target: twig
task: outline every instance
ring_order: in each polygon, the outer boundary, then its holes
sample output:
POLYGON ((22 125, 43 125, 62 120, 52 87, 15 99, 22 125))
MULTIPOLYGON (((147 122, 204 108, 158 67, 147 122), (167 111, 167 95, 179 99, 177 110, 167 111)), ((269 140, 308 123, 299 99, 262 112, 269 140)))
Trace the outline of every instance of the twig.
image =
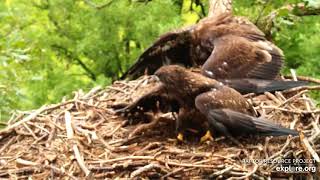
POLYGON ((92 89, 86 94, 82 97, 80 98, 83 99, 87 99, 94 95, 98 92, 102 90, 102 87, 100 86, 96 86, 98 87, 95 87, 92 89))
POLYGON ((238 180, 247 179, 253 175, 257 171, 259 166, 257 165, 259 164, 254 163, 254 167, 252 171, 247 173, 246 175, 239 177, 232 177, 228 179, 230 180, 238 180))
POLYGON ((75 180, 79 179, 73 176, 74 175, 69 174, 62 170, 52 165, 45 165, 41 166, 47 169, 49 169, 56 173, 60 175, 66 175, 70 178, 74 180, 75 180))
POLYGON ((0 121, 0 126, 7 126, 8 124, 9 123, 3 122, 0 121))
POLYGON ((37 171, 39 169, 35 167, 23 167, 18 169, 14 169, 6 170, 6 171, 2 173, 1 171, 0 173, 0 177, 6 176, 12 174, 18 175, 19 174, 24 174, 33 173, 37 171))
POLYGON ((0 131, 0 135, 3 134, 7 133, 11 131, 15 128, 21 125, 22 124, 34 119, 35 118, 41 113, 47 110, 49 108, 45 106, 42 106, 41 108, 35 111, 26 117, 19 121, 13 124, 8 126, 4 129, 0 131))
MULTIPOLYGON (((313 77, 300 76, 296 76, 297 80, 306 81, 315 83, 320 84, 320 79, 312 78, 313 77)), ((293 76, 291 75, 286 75, 283 77, 293 79, 293 76)))
POLYGON ((14 124, 12 123, 16 122, 22 118, 24 118, 22 117, 26 114, 22 113, 18 113, 20 114, 13 113, 12 117, 8 120, 7 125, 14 124))
POLYGON ((284 92, 282 93, 293 93, 298 91, 307 90, 320 90, 320 86, 299 86, 301 87, 297 87, 282 91, 284 92))
MULTIPOLYGON (((296 71, 294 69, 290 69, 292 76, 295 82, 296 80, 297 82, 297 78, 296 71)), ((308 102, 305 102, 306 108, 309 112, 311 110, 310 105, 308 102)), ((306 95, 304 94, 301 96, 304 98, 306 98, 306 95)))
POLYGON ((154 143, 150 143, 142 149, 133 153, 132 155, 140 155, 145 151, 150 149, 153 148, 154 148, 158 147, 162 144, 158 142, 152 142, 154 143))
POLYGON ((216 172, 210 175, 210 178, 216 177, 222 175, 231 171, 234 167, 232 166, 230 166, 222 170, 216 172))
MULTIPOLYGON (((62 106, 66 105, 70 103, 72 103, 75 101, 67 101, 65 102, 60 104, 48 106, 43 106, 40 108, 36 110, 32 113, 26 117, 19 121, 13 124, 8 126, 4 129, 0 131, 0 135, 9 133, 15 128, 21 125, 22 124, 32 120, 38 116, 40 114, 46 111, 52 110, 62 106)), ((1 140, 1 136, 0 138, 1 140)))
POLYGON ((150 123, 144 124, 143 124, 139 126, 134 130, 130 133, 128 137, 130 138, 141 132, 145 130, 151 129, 156 126, 159 122, 159 121, 167 119, 171 119, 172 115, 171 111, 170 113, 162 114, 161 116, 157 116, 157 115, 152 119, 150 123))
POLYGON ((185 167, 180 167, 182 168, 177 168, 177 169, 168 173, 160 178, 162 180, 163 180, 168 177, 173 175, 185 169, 185 167))
POLYGON ((72 140, 74 136, 74 132, 72 126, 72 122, 71 122, 72 120, 71 115, 69 111, 66 111, 65 114, 65 124, 66 128, 67 138, 71 140, 71 138, 72 140))
MULTIPOLYGON (((84 173, 85 173, 86 177, 90 176, 91 174, 90 170, 86 167, 82 157, 79 150, 79 149, 75 142, 72 147, 73 147, 73 151, 76 159, 80 167, 84 173)), ((65 121, 67 134, 67 138, 70 140, 72 140, 74 135, 74 132, 72 126, 72 122, 71 124, 72 119, 71 115, 69 111, 66 111, 65 114, 65 121)))
POLYGON ((136 177, 140 175, 144 172, 149 171, 152 169, 164 169, 158 164, 149 164, 147 165, 142 167, 136 170, 131 173, 130 178, 132 178, 136 177))
POLYGON ((120 92, 124 94, 130 94, 122 89, 116 87, 112 87, 110 86, 106 88, 120 92))
POLYGON ((88 161, 89 164, 97 164, 112 163, 120 161, 129 160, 154 160, 156 159, 152 156, 124 156, 126 157, 122 157, 113 159, 104 160, 96 161, 88 161))
POLYGON ((284 145, 281 149, 281 150, 269 157, 267 160, 270 160, 282 154, 288 146, 289 146, 292 139, 291 137, 288 137, 285 144, 284 145))
POLYGON ((90 170, 87 168, 83 160, 83 157, 82 157, 78 148, 77 145, 74 144, 73 146, 73 150, 75 155, 75 157, 80 167, 85 174, 87 178, 88 177, 92 174, 91 173, 90 170))
POLYGON ((320 131, 319 124, 314 121, 311 122, 311 123, 315 131, 315 132, 312 136, 308 138, 309 142, 310 140, 311 142, 317 138, 319 138, 320 134, 320 131))
POLYGON ((178 163, 170 161, 164 161, 156 158, 152 156, 128 156, 124 157, 113 159, 97 161, 90 161, 87 163, 100 164, 107 163, 111 163, 119 161, 130 160, 153 160, 166 164, 176 166, 187 167, 191 167, 208 168, 213 168, 216 166, 212 165, 203 165, 199 164, 183 163, 178 163))
POLYGON ((117 131, 126 124, 128 123, 128 121, 124 121, 121 123, 116 127, 109 133, 105 134, 104 137, 112 137, 116 131, 117 131))
POLYGON ((290 124, 290 129, 294 129, 294 128, 296 124, 299 120, 299 118, 298 118, 294 115, 293 114, 294 119, 290 124))
POLYGON ((285 112, 297 114, 316 114, 320 113, 320 110, 314 110, 310 111, 302 110, 293 110, 282 108, 281 108, 274 106, 262 106, 263 109, 272 109, 279 110, 285 112))
POLYGON ((162 161, 160 162, 165 163, 169 165, 184 167, 191 167, 206 168, 214 168, 217 166, 213 165, 205 165, 199 164, 183 163, 178 163, 170 161, 162 161))
POLYGON ((14 140, 15 142, 20 136, 19 135, 14 137, 13 137, 6 142, 7 143, 3 145, 0 150, 0 156, 1 154, 1 153, 5 151, 13 142, 14 144, 14 140))
POLYGON ((22 165, 29 166, 37 166, 38 164, 38 163, 26 160, 25 160, 21 158, 17 158, 16 161, 17 163, 22 165))
POLYGON ((151 122, 146 124, 143 124, 139 126, 131 132, 128 136, 128 138, 130 138, 136 135, 137 134, 138 134, 145 130, 151 129, 157 125, 160 119, 161 118, 156 117, 154 118, 153 118, 151 122))
POLYGON ((311 155, 317 163, 320 163, 320 159, 319 156, 312 147, 309 142, 307 138, 303 137, 302 140, 303 143, 305 148, 306 148, 311 155))
POLYGON ((120 152, 127 151, 137 146, 136 144, 132 144, 128 146, 125 146, 115 147, 109 144, 108 142, 104 141, 104 139, 103 138, 98 136, 99 141, 110 151, 113 152, 120 152))
POLYGON ((301 97, 301 95, 309 91, 307 90, 303 90, 293 96, 286 100, 277 107, 281 107, 289 103, 290 102, 294 101, 300 97, 301 97))
POLYGON ((38 138, 34 133, 29 127, 26 123, 21 124, 25 127, 34 138, 34 139, 38 139, 38 138))
POLYGON ((278 104, 279 104, 283 103, 276 97, 272 94, 272 93, 268 92, 263 93, 269 98, 278 104))

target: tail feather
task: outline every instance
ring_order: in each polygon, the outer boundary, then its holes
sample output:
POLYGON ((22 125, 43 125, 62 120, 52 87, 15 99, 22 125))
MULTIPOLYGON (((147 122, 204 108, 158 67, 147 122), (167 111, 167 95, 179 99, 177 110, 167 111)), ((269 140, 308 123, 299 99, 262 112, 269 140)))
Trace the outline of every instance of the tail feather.
MULTIPOLYGON (((245 114, 229 109, 210 109, 206 114, 209 123, 212 128, 219 132, 221 132, 227 136, 230 131, 230 134, 235 135, 253 134, 265 136, 277 136, 292 135, 294 136, 299 135, 297 131, 286 128, 276 124, 266 119, 259 117, 255 117, 245 114)), ((200 110, 201 112, 201 107, 200 110)))
POLYGON ((304 81, 292 81, 272 80, 252 79, 220 79, 219 81, 224 83, 230 87, 231 87, 243 94, 249 93, 253 93, 260 94, 265 92, 269 92, 280 91, 293 88, 295 87, 304 86, 308 84, 308 82, 304 81))
POLYGON ((295 136, 299 134, 297 131, 290 129, 282 127, 271 122, 267 120, 260 118, 253 118, 252 121, 255 124, 256 128, 260 135, 269 136, 276 136, 291 135, 295 136))

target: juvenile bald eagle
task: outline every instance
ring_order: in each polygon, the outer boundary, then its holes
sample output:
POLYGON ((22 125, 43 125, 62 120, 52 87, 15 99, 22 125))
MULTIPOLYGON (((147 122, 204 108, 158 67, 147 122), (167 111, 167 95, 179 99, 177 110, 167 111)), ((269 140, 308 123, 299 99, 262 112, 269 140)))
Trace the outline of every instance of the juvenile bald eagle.
POLYGON ((255 25, 248 20, 242 17, 237 17, 232 15, 232 0, 210 0, 210 6, 209 15, 196 24, 186 28, 166 33, 157 40, 148 48, 144 51, 138 59, 120 79, 126 78, 133 79, 139 77, 145 73, 152 74, 159 68, 164 65, 175 64, 179 64, 188 67, 202 67, 202 73, 209 77, 217 79, 243 78, 266 79, 274 79, 278 74, 283 64, 283 55, 281 50, 272 43, 266 40, 264 33, 259 30, 255 25))
POLYGON ((232 136, 254 134, 269 136, 294 135, 298 134, 296 131, 279 126, 266 119, 260 117, 258 118, 254 112, 253 108, 239 92, 211 78, 206 77, 200 74, 192 72, 180 66, 174 65, 160 67, 155 74, 160 80, 161 84, 153 91, 143 96, 131 105, 117 112, 128 112, 133 113, 138 109, 145 109, 155 106, 156 102, 149 101, 153 99, 156 101, 161 98, 163 103, 175 100, 177 103, 179 108, 178 112, 177 127, 178 132, 182 132, 187 128, 197 128, 202 131, 204 127, 215 132, 219 132, 233 140, 232 136))
POLYGON ((236 17, 232 15, 232 0, 209 0, 210 6, 209 15, 198 23, 187 28, 176 31, 169 32, 163 35, 140 56, 137 61, 120 79, 128 78, 133 79, 139 77, 145 73, 152 74, 159 68, 164 65, 177 64, 187 67, 200 67, 203 75, 220 81, 242 93, 262 93, 266 91, 271 91, 282 90, 299 86, 305 85, 307 82, 301 82, 273 80, 279 73, 283 65, 283 55, 280 49, 266 39, 264 35, 253 23, 242 17, 236 17))

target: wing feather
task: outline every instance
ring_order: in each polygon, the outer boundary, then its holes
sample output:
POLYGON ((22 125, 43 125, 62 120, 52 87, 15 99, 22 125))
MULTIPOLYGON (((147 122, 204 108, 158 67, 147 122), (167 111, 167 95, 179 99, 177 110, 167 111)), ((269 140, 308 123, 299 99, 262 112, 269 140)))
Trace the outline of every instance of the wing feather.
POLYGON ((214 40, 214 49, 212 53, 202 67, 202 73, 208 77, 222 79, 243 78, 266 79, 274 79, 279 73, 282 67, 283 61, 282 54, 281 50, 268 42, 264 42, 263 46, 260 42, 255 42, 243 37, 232 35, 227 35, 214 40))
POLYGON ((134 79, 146 73, 148 74, 152 74, 160 67, 164 65, 173 64, 181 64, 185 66, 193 66, 190 57, 190 39, 191 37, 190 32, 190 28, 172 32, 167 33, 163 35, 154 43, 142 53, 136 62, 124 73, 120 79, 126 79, 124 78, 134 79))

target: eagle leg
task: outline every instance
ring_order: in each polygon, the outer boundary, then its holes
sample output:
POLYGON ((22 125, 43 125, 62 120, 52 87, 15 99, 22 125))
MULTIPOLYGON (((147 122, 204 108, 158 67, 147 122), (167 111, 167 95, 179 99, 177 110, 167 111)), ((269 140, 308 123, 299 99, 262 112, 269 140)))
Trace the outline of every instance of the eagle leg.
POLYGON ((213 141, 214 140, 211 134, 211 132, 212 131, 208 130, 205 135, 201 137, 200 142, 201 143, 202 143, 208 140, 211 141, 213 141))

